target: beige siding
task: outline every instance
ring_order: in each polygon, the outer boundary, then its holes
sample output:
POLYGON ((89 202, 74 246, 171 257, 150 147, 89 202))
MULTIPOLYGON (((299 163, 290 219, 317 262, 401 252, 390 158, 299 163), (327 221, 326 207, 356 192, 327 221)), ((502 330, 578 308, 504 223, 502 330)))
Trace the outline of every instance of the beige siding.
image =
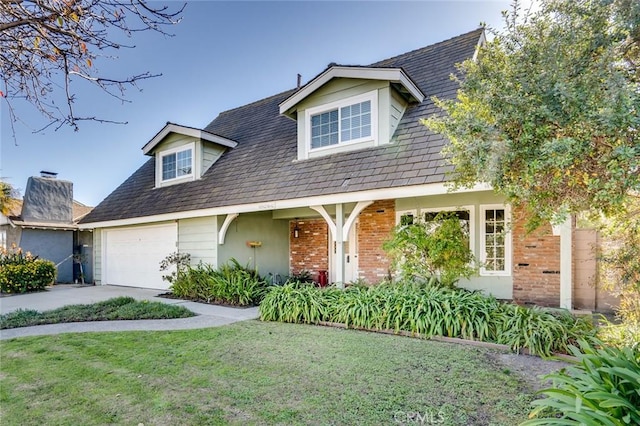
POLYGON ((299 116, 304 109, 317 106, 366 93, 375 90, 382 89, 389 86, 389 82, 383 81, 356 79, 337 78, 332 80, 316 91, 310 96, 301 102, 297 107, 299 116))
POLYGON ((204 174, 222 155, 225 151, 225 148, 218 145, 207 143, 202 143, 202 174, 204 174))
POLYGON ((163 139, 163 141, 154 148, 154 153, 176 148, 189 143, 196 142, 197 140, 196 138, 179 134, 172 133, 163 139))
POLYGON ((96 284, 101 284, 102 278, 102 229, 95 229, 93 233, 93 262, 94 280, 96 284))
POLYGON ((406 109, 406 103, 396 92, 392 90, 391 93, 392 93, 390 105, 389 124, 389 133, 388 137, 391 139, 406 109))
POLYGON ((218 228, 216 215, 205 217, 179 220, 178 225, 178 251, 181 253, 189 253, 191 256, 192 264, 196 265, 201 261, 205 263, 217 266, 217 248, 218 228))

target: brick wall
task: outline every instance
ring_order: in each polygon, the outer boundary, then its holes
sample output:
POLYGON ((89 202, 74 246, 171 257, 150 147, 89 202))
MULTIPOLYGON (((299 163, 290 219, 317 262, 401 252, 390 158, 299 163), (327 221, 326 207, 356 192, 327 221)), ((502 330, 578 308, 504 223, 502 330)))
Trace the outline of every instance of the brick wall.
POLYGON ((513 217, 513 300, 518 303, 531 303, 543 306, 559 306, 560 300, 560 237, 552 235, 551 225, 544 225, 527 235, 524 226, 526 221, 521 212, 514 212, 513 217))
POLYGON ((290 241, 290 274, 298 274, 303 271, 309 271, 313 278, 317 280, 319 270, 328 270, 329 266, 328 257, 328 227, 324 219, 305 219, 297 222, 299 230, 299 238, 293 238, 293 231, 296 225, 296 220, 290 221, 289 231, 290 241))
POLYGON ((390 263, 382 247, 383 242, 389 239, 392 231, 395 225, 395 200, 375 201, 359 215, 358 232, 358 276, 368 282, 373 284, 379 282, 388 276, 389 272, 390 263))

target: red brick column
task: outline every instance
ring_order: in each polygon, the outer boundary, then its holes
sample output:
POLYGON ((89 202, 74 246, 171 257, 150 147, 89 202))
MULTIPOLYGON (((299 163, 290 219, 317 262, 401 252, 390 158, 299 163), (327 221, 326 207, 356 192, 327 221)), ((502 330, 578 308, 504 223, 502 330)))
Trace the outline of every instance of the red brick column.
POLYGON ((558 307, 560 302, 560 236, 552 236, 552 229, 550 224, 544 225, 527 235, 524 227, 526 220, 520 210, 513 213, 513 300, 518 303, 532 303, 537 305, 558 307))
POLYGON ((303 271, 307 271, 311 273, 313 279, 317 279, 319 270, 328 270, 329 266, 328 257, 328 227, 324 219, 305 219, 297 222, 299 230, 299 238, 293 238, 293 231, 296 225, 296 220, 290 221, 289 231, 290 241, 290 274, 298 274, 303 271))
POLYGON ((395 200, 385 200, 375 202, 360 213, 358 227, 358 276, 371 284, 375 284, 388 277, 390 265, 390 262, 382 248, 382 244, 390 238, 393 229, 395 225, 395 200))

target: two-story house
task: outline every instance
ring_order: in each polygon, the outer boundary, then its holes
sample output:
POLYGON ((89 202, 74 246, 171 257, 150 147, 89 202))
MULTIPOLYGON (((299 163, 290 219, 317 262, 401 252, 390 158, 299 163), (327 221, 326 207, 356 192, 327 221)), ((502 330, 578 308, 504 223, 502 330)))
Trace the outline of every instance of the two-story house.
POLYGON ((303 86, 222 113, 202 130, 169 123, 141 148, 150 159, 83 219, 81 227, 94 229, 94 279, 104 284, 165 288, 158 264, 168 254, 177 251, 191 254, 193 261, 219 265, 232 258, 257 266, 259 272, 286 275, 306 270, 315 275, 327 270, 329 281, 343 283, 362 278, 373 284, 393 273, 382 246, 398 222, 444 210, 455 210, 470 230, 470 247, 483 264, 477 276, 459 283, 464 287, 482 290, 499 298, 550 305, 572 306, 571 227, 567 227, 562 237, 549 233, 527 235, 504 198, 485 185, 452 193, 446 184, 451 167, 442 159, 441 148, 448 142, 422 125, 420 119, 438 112, 431 97, 455 98, 457 85, 449 76, 456 71, 455 64, 472 57, 485 38, 481 29, 366 66, 331 65, 303 86))

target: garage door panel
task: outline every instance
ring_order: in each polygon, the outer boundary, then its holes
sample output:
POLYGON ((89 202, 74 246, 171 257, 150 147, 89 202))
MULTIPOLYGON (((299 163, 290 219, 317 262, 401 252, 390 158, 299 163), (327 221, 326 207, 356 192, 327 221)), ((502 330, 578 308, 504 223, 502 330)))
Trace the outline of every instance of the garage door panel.
POLYGON ((159 272, 159 262, 168 255, 176 251, 177 231, 177 224, 172 224, 109 230, 105 231, 105 282, 108 284, 152 288, 167 289, 170 284, 162 280, 162 274, 166 275, 168 271, 159 272))

